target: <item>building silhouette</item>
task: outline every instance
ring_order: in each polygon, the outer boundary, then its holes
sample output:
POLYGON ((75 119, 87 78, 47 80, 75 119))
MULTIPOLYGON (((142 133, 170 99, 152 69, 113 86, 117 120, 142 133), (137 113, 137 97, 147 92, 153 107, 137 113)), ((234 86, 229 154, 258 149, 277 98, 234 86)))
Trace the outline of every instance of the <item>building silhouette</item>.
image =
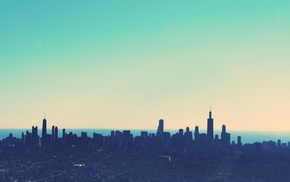
POLYGON ((242 146, 241 136, 237 136, 237 144, 238 146, 242 146))
POLYGON ((195 142, 198 142, 199 136, 199 127, 197 126, 195 126, 194 139, 195 142))
POLYGON ((57 141, 58 139, 58 127, 56 125, 54 133, 54 140, 57 141))
POLYGON ((158 136, 162 136, 164 131, 164 120, 162 119, 159 120, 159 125, 158 126, 156 135, 158 136))
POLYGON ((46 118, 43 119, 42 128, 42 140, 45 140, 47 135, 47 122, 46 118))
POLYGON ((63 128, 62 133, 62 138, 64 139, 66 137, 66 133, 65 128, 63 128))
POLYGON ((214 121, 212 117, 212 113, 210 109, 209 114, 209 118, 207 120, 207 135, 208 139, 212 140, 214 137, 214 121))
POLYGON ((51 140, 54 141, 55 139, 55 126, 52 126, 52 133, 51 140))
POLYGON ((35 140, 37 139, 38 135, 38 128, 39 127, 35 126, 36 127, 32 126, 32 139, 35 140))
POLYGON ((226 125, 222 125, 221 140, 223 145, 228 146, 226 145, 230 145, 230 133, 227 133, 226 130, 226 125))

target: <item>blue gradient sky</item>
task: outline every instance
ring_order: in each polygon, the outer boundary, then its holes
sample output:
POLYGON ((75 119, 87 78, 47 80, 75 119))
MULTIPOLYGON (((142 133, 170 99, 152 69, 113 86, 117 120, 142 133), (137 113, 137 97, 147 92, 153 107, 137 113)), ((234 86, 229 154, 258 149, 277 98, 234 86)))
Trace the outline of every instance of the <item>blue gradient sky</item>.
POLYGON ((290 1, 251 0, 231 1, 158 1, 152 0, 140 1, 118 0, 79 1, 23 1, 1 0, 0 8, 0 128, 27 128, 33 125, 40 126, 45 112, 49 125, 70 128, 156 128, 159 118, 165 119, 165 128, 172 129, 199 126, 205 130, 208 111, 211 105, 216 128, 220 129, 222 124, 226 124, 229 130, 290 130, 289 110, 290 106, 290 1))

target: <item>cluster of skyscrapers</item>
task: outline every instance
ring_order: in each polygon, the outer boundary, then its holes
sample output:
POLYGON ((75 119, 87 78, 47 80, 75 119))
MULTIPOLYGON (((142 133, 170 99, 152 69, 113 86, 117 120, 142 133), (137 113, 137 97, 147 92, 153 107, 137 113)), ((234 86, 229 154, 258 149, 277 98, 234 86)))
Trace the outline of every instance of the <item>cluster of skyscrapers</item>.
POLYGON ((155 149, 183 151, 218 150, 229 149, 231 148, 238 149, 242 147, 245 149, 254 150, 261 148, 262 149, 274 149, 279 146, 282 147, 287 145, 278 140, 278 143, 270 141, 261 143, 257 142, 253 144, 248 144, 242 145, 241 137, 238 136, 236 142, 231 140, 231 134, 227 132, 226 125, 222 125, 222 129, 220 135, 214 133, 214 121, 211 110, 209 112, 209 116, 207 120, 207 128, 206 133, 200 133, 198 125, 192 132, 188 126, 185 131, 183 129, 179 129, 177 133, 173 134, 164 130, 164 120, 160 118, 156 133, 151 133, 147 131, 141 131, 140 135, 134 137, 130 130, 116 131, 111 131, 111 135, 105 136, 99 133, 93 133, 93 137, 88 137, 87 132, 82 132, 80 137, 71 132, 67 134, 65 129, 62 130, 62 137, 58 136, 59 131, 57 126, 52 126, 51 133, 47 133, 47 121, 45 117, 42 122, 41 138, 38 134, 38 126, 32 126, 32 131, 30 132, 22 133, 21 139, 16 138, 11 134, 0 143, 0 147, 15 147, 38 148, 52 148, 50 147, 59 148, 99 148, 101 147, 109 149, 124 148, 134 148, 155 150, 155 149))
MULTIPOLYGON (((209 112, 209 116, 207 120, 207 132, 205 133, 200 133, 199 131, 199 127, 197 126, 195 127, 194 134, 194 139, 192 133, 189 128, 190 127, 187 127, 185 132, 184 133, 183 129, 179 129, 178 133, 172 135, 172 143, 174 143, 174 140, 177 140, 176 144, 181 146, 183 142, 185 146, 195 147, 194 146, 197 148, 202 148, 207 147, 205 148, 220 147, 224 148, 234 144, 232 145, 242 146, 241 139, 240 135, 239 137, 238 135, 237 142, 236 144, 234 141, 231 143, 231 135, 226 130, 226 125, 222 125, 222 131, 219 139, 218 134, 214 135, 214 118, 213 120, 211 109, 209 112), (178 138, 183 137, 180 139, 178 138)), ((161 119, 158 126, 156 135, 159 136, 164 136, 166 139, 166 136, 171 135, 167 132, 164 132, 164 120, 161 119)))

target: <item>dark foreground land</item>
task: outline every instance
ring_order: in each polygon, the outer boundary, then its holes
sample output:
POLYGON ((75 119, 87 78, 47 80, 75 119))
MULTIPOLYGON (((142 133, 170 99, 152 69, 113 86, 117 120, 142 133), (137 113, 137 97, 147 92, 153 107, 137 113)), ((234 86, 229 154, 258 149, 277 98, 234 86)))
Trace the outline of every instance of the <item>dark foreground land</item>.
POLYGON ((135 151, 125 149, 113 151, 106 151, 102 149, 95 149, 87 151, 65 150, 56 152, 38 151, 1 151, 0 160, 0 181, 241 181, 245 182, 272 181, 290 181, 290 156, 289 152, 265 152, 260 154, 254 153, 245 153, 237 151, 231 152, 224 152, 208 154, 202 153, 191 153, 169 152, 164 155, 147 151, 135 151))

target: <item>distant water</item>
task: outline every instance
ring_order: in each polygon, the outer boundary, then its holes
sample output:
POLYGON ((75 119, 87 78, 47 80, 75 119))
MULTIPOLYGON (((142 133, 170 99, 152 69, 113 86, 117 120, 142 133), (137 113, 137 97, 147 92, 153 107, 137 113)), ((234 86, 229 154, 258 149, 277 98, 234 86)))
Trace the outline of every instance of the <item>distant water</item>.
MULTIPOLYGON (((231 141, 233 141, 237 142, 237 136, 241 136, 242 138, 242 142, 243 144, 248 143, 267 141, 271 140, 277 142, 278 139, 280 139, 282 143, 286 143, 290 142, 290 131, 288 132, 282 131, 284 132, 264 131, 227 131, 231 133, 231 141)), ((78 136, 80 136, 82 131, 87 132, 88 137, 92 137, 94 132, 102 134, 104 136, 109 136, 112 130, 116 131, 118 129, 66 129, 66 133, 72 132, 78 136)), ((4 129, 0 129, 0 140, 7 137, 11 132, 15 137, 20 138, 23 131, 25 134, 27 130, 31 133, 31 129, 4 129)), ((134 136, 140 136, 141 131, 148 131, 148 133, 156 133, 156 130, 150 130, 132 129, 131 132, 134 136)), ((173 130, 164 130, 170 132, 171 134, 175 134, 179 130, 175 130, 171 129, 173 130)), ((221 131, 217 130, 216 129, 215 134, 218 134, 220 139, 220 135, 221 131)), ((62 129, 60 129, 59 132, 59 137, 62 137, 62 129)), ((38 135, 41 136, 41 129, 38 130, 38 135)), ((51 129, 48 129, 47 133, 51 133, 51 129)), ((205 133, 205 131, 201 130, 200 129, 200 133, 205 133)), ((118 131, 122 131, 124 130, 120 130, 118 131)))

